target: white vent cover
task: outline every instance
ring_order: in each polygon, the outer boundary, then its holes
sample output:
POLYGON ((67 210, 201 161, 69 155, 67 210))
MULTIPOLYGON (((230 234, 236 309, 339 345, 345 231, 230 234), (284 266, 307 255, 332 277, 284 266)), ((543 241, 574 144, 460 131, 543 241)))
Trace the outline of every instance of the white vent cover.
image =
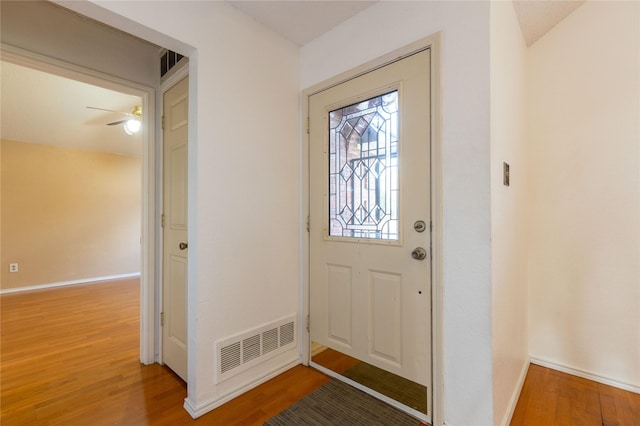
POLYGON ((282 319, 219 341, 215 343, 217 363, 217 373, 215 383, 218 383, 293 347, 296 345, 296 315, 282 319))

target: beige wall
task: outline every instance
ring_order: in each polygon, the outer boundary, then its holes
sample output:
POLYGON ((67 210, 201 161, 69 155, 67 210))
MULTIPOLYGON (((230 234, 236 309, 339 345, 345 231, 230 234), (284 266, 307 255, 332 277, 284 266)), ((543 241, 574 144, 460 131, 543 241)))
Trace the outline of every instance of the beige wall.
POLYGON ((531 170, 530 213, 529 299, 530 303, 530 353, 533 358, 640 389, 640 160, 639 156, 640 78, 640 4, 636 2, 587 2, 527 50, 527 89, 529 164, 531 170))
POLYGON ((1 290, 140 272, 140 249, 141 159, 21 142, 1 141, 1 232, 1 290), (19 273, 9 273, 9 263, 19 262, 19 273))
POLYGON ((492 327, 494 424, 499 425, 507 424, 517 401, 521 385, 529 363, 527 327, 527 220, 527 175, 525 119, 525 56, 526 48, 512 2, 491 2, 491 219, 492 327), (503 185, 503 162, 509 163, 511 182, 509 187, 503 185))

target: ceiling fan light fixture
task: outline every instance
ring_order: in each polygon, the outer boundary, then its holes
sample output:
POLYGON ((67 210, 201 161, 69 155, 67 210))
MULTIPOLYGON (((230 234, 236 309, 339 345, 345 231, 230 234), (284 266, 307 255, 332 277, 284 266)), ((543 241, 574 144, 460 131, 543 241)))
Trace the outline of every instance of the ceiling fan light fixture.
POLYGON ((140 130, 141 126, 141 122, 137 119, 129 119, 131 120, 126 121, 123 126, 124 130, 128 135, 132 135, 136 133, 140 130))

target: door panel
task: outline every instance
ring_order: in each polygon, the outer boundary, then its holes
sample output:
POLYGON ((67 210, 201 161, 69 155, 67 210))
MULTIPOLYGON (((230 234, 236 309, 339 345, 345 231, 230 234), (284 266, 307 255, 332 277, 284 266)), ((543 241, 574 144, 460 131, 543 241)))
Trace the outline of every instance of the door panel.
MULTIPOLYGON (((425 50, 311 96, 309 101, 310 127, 309 167, 310 175, 310 339, 314 348, 328 348, 423 386, 425 390, 431 386, 431 342, 430 187, 430 52, 425 50), (424 248, 426 257, 418 260, 411 255, 417 247, 424 248), (424 221, 426 230, 414 229, 415 221, 424 221)), ((418 409, 428 415, 429 407, 425 406, 418 409)))
POLYGON ((186 143, 178 143, 168 149, 168 162, 169 166, 168 175, 168 182, 170 186, 168 194, 170 198, 169 206, 169 214, 165 220, 168 220, 170 229, 176 231, 187 231, 187 199, 186 195, 187 179, 187 148, 186 143))
POLYGON ((164 94, 163 113, 164 117, 163 204, 164 219, 163 232, 163 295, 162 354, 163 362, 186 381, 187 377, 187 324, 186 320, 187 306, 186 302, 187 270, 187 196, 188 170, 187 166, 188 110, 188 77, 175 85, 164 94))
POLYGON ((396 367, 402 365, 402 276, 397 274, 370 272, 370 296, 371 352, 371 356, 378 357, 396 367))
POLYGON ((172 314, 166 316, 167 338, 171 340, 173 345, 177 345, 181 351, 186 351, 187 331, 185 317, 186 319, 186 290, 187 266, 185 257, 171 256, 170 265, 170 280, 171 284, 169 297, 166 299, 167 303, 167 311, 172 314))
POLYGON ((339 345, 343 345, 349 348, 351 347, 351 323, 352 313, 351 296, 352 292, 351 283, 351 268, 338 265, 327 265, 328 269, 328 280, 327 285, 329 289, 329 302, 328 306, 329 314, 329 338, 334 341, 339 345))

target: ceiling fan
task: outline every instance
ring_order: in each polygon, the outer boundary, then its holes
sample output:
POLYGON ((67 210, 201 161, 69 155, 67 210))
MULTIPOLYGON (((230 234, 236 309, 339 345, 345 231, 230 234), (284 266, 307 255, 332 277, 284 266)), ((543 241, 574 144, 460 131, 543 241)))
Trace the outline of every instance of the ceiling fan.
POLYGON ((129 117, 125 119, 119 120, 112 122, 106 124, 110 126, 124 124, 123 128, 126 133, 130 135, 138 132, 141 128, 142 108, 141 106, 134 106, 131 113, 119 111, 96 107, 88 106, 85 108, 91 109, 112 112, 125 115, 129 117))

